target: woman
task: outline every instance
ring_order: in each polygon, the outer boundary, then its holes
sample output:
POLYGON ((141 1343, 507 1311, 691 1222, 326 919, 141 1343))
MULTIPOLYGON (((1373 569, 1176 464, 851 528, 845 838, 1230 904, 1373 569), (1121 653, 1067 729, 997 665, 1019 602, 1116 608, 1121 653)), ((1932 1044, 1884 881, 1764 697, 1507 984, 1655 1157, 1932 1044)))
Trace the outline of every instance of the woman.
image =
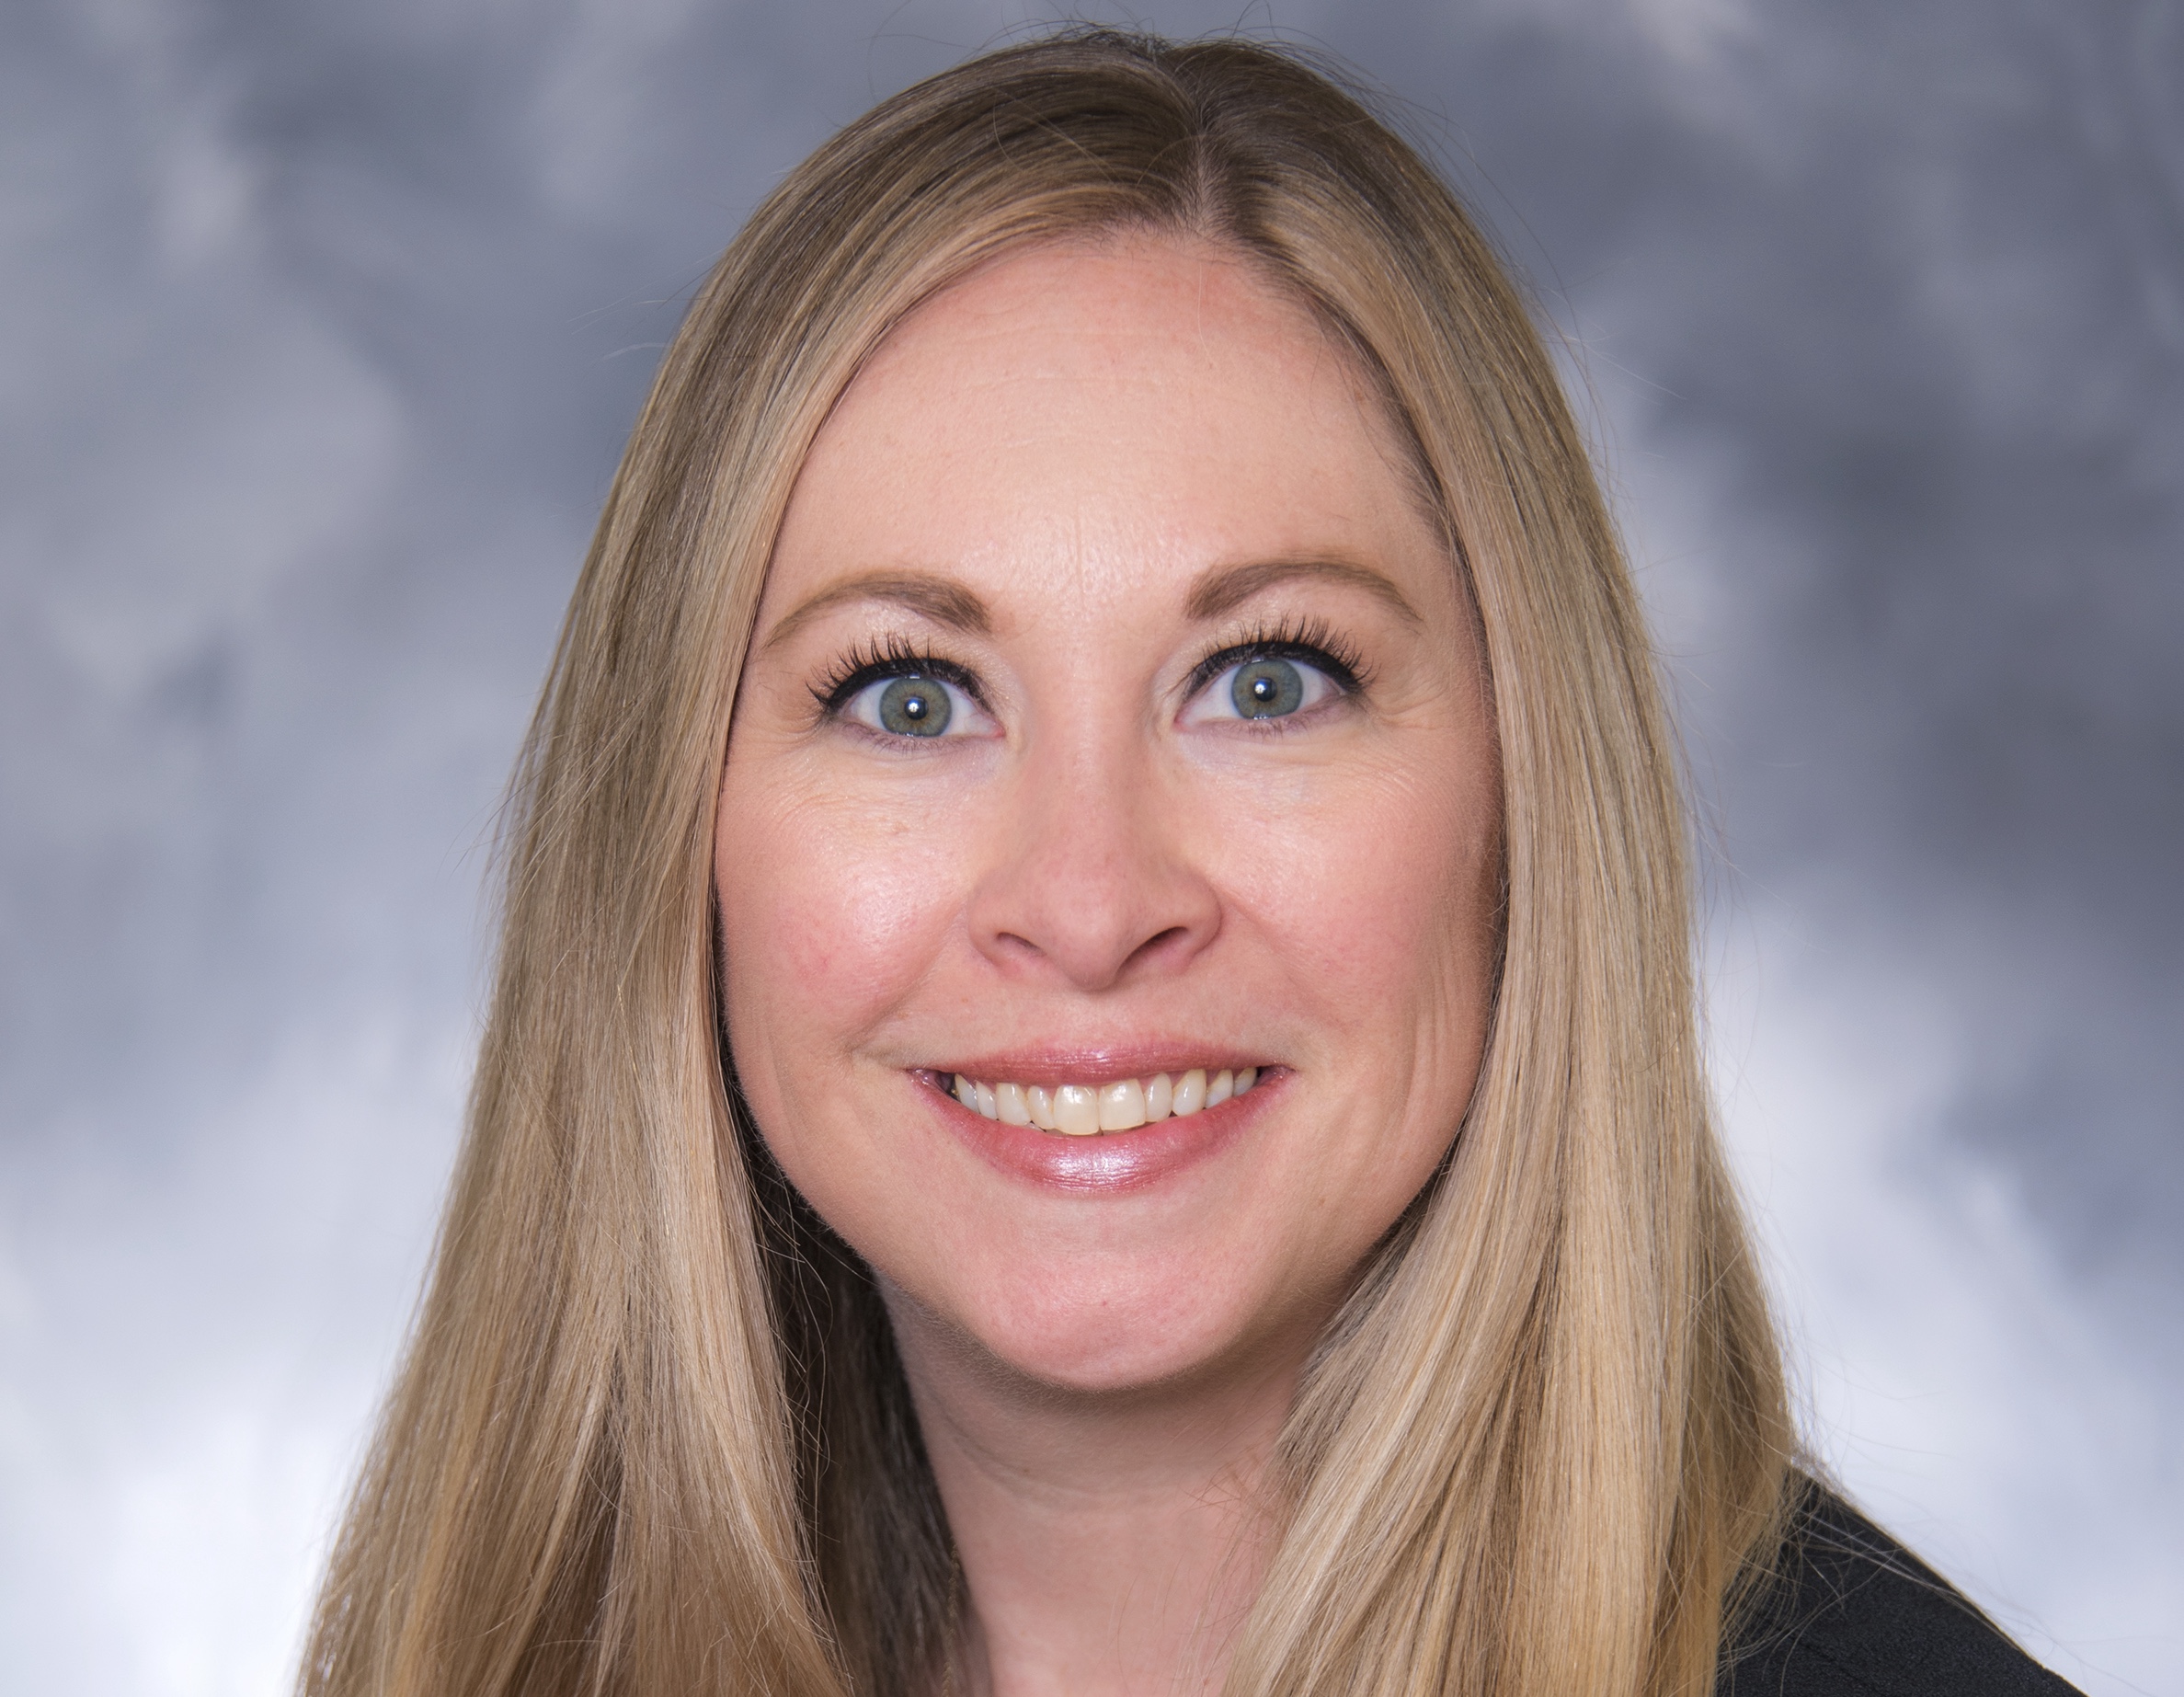
POLYGON ((1778 1352, 1709 1123, 1694 1029, 1682 820, 1643 629, 1579 439, 1524 307, 1446 189, 1350 97, 1287 55, 1234 42, 1181 46, 1094 32, 998 52, 894 98, 822 149, 766 202, 706 284, 669 354, 610 499, 517 780, 503 949, 463 1155, 420 1326, 332 1565, 303 1680, 309 1692, 1703 1692, 1721 1676, 1788 1690, 1888 1690, 1903 1640, 1988 1691, 2048 1687, 1944 1588, 1794 1473, 1778 1352))

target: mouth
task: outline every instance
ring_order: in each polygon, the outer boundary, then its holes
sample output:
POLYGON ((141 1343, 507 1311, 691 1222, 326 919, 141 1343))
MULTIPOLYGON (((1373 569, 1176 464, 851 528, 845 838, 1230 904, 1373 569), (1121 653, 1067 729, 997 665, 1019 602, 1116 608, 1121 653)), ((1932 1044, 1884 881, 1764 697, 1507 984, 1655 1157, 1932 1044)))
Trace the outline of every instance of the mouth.
POLYGON ((931 1084, 984 1118, 1010 1126, 1033 1127, 1056 1137, 1091 1137, 1128 1131, 1172 1118, 1186 1118, 1248 1094, 1259 1082, 1263 1068, 1197 1068, 1096 1082, 1023 1083, 1003 1079, 983 1080, 965 1072, 924 1072, 931 1084))

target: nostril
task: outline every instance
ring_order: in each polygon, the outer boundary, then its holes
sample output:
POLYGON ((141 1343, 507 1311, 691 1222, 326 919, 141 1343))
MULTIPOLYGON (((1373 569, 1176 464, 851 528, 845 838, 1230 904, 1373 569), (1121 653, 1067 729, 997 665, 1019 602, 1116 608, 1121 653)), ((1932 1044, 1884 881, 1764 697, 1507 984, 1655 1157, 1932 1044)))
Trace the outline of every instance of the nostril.
POLYGON ((1166 929, 1142 943, 1129 957, 1129 964, 1153 959, 1171 946, 1184 942, 1191 934, 1188 927, 1178 925, 1166 929))
POLYGON ((1016 855, 981 881, 966 916, 974 945, 1006 973, 1056 974, 1082 990, 1104 990, 1123 976, 1142 973, 1163 975, 1182 969, 1220 929, 1220 905, 1211 888, 1187 866, 1176 866, 1159 857, 1126 863, 1081 865, 1042 855, 1016 855))

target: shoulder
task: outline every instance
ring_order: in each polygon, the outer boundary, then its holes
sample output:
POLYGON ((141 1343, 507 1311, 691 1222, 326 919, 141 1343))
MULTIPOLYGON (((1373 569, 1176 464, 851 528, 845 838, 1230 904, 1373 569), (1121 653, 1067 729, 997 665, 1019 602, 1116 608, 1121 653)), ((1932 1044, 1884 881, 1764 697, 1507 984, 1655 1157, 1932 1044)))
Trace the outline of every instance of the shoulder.
POLYGON ((2072 1697, 2075 1689, 2027 1656, 1965 1598, 1834 1493, 1809 1483, 1785 1538, 1775 1574, 1723 1659, 1715 1697, 2072 1697))

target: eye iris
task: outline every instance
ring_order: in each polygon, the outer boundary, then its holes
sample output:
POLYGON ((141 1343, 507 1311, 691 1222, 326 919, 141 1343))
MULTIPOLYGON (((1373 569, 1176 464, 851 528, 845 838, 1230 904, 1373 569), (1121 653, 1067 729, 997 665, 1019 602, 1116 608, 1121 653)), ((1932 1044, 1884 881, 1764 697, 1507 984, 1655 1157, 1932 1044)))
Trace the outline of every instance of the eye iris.
POLYGON ((877 712, 881 724, 893 734, 919 737, 934 737, 945 730, 953 712, 947 690, 928 678, 904 677, 890 682, 881 693, 877 712))
POLYGON ((1296 712, 1302 703, 1305 684, 1296 666, 1284 659, 1265 658, 1244 664, 1238 669, 1230 694, 1240 717, 1250 718, 1264 718, 1286 716, 1296 712))

